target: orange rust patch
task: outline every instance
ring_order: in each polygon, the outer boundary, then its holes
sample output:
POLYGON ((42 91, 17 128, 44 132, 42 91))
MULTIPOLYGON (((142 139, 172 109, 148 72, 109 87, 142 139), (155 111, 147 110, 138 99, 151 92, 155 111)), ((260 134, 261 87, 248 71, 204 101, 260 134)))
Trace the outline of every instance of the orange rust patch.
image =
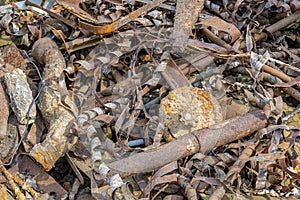
MULTIPOLYGON (((178 137, 191 132, 195 130, 204 128, 219 122, 222 121, 221 107, 215 98, 211 95, 209 91, 198 88, 181 87, 183 88, 178 88, 170 92, 161 102, 159 115, 161 123, 165 125, 165 127, 169 129, 172 135, 177 138, 178 137)), ((170 137, 166 136, 165 137, 168 141, 170 137)))

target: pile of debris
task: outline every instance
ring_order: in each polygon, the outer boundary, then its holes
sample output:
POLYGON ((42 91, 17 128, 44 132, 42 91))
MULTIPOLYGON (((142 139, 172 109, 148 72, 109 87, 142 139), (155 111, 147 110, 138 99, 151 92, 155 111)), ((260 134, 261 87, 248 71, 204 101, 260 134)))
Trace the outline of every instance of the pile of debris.
POLYGON ((65 0, 47 1, 25 0, 0 6, 0 26, 2 31, 0 41, 0 139, 2 181, 0 187, 3 199, 193 199, 212 199, 245 198, 262 195, 266 198, 300 197, 300 112, 300 57, 300 2, 296 0, 287 1, 275 0, 262 1, 156 0, 94 0, 76 1, 65 0))

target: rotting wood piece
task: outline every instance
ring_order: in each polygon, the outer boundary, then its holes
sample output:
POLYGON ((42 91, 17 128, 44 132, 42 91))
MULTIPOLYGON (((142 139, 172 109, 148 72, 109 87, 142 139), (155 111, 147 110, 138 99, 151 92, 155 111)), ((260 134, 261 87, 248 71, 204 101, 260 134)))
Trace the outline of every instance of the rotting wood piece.
POLYGON ((214 148, 231 142, 246 136, 265 127, 267 124, 267 119, 263 111, 257 110, 235 118, 227 120, 215 125, 211 126, 208 128, 198 130, 170 142, 155 149, 133 155, 115 162, 108 164, 110 170, 109 175, 113 175, 117 173, 124 177, 140 173, 150 172, 163 166, 171 162, 194 154, 198 152, 204 153, 214 148))
POLYGON ((34 59, 40 63, 45 65, 43 76, 45 86, 40 95, 38 105, 45 120, 48 125, 48 133, 45 140, 41 143, 35 145, 30 152, 30 156, 31 156, 44 167, 47 172, 54 166, 56 161, 66 153, 74 144, 76 140, 76 137, 72 135, 71 129, 74 121, 74 115, 78 115, 73 105, 71 98, 67 95, 63 95, 61 92, 67 90, 65 84, 61 84, 60 76, 66 66, 64 58, 57 46, 50 38, 42 38, 34 44, 32 52, 34 59))

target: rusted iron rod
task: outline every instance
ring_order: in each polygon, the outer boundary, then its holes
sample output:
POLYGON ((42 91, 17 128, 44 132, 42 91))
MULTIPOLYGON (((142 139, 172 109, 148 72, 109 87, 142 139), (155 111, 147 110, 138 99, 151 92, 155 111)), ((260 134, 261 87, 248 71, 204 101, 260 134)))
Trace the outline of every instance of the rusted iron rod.
POLYGON ((257 111, 253 111, 241 116, 227 120, 207 128, 195 131, 180 138, 155 149, 136 154, 109 164, 110 171, 110 175, 117 173, 124 177, 140 173, 150 172, 163 166, 171 162, 194 154, 198 152, 204 153, 214 148, 231 142, 251 134, 263 128, 267 125, 267 119, 265 115, 262 111, 258 110, 257 111))
MULTIPOLYGON (((274 33, 274 32, 279 30, 289 25, 300 18, 300 10, 298 10, 298 11, 294 13, 289 16, 282 19, 266 28, 266 31, 270 33, 274 33)), ((256 34, 254 37, 256 41, 262 40, 263 39, 267 37, 267 33, 262 33, 260 34, 256 34)), ((242 49, 246 47, 246 43, 244 41, 240 46, 239 48, 242 49)))
POLYGON ((60 81, 60 76, 66 67, 65 60, 56 43, 49 38, 41 38, 33 45, 32 52, 34 59, 44 67, 43 77, 45 81, 45 86, 39 97, 39 108, 48 127, 48 133, 44 141, 34 145, 29 154, 32 157, 43 166, 46 171, 48 171, 54 167, 56 161, 66 153, 74 145, 75 137, 72 136, 71 129, 75 117, 78 113, 74 107, 70 96, 62 94, 67 90, 66 85, 60 81), (65 96, 63 100, 63 95, 65 96))

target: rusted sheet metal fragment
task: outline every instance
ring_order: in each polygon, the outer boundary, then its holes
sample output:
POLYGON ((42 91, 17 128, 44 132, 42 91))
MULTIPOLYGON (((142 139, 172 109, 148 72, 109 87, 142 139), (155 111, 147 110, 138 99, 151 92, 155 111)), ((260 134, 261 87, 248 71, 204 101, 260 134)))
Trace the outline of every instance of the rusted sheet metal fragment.
MULTIPOLYGON (((35 5, 38 5, 40 8, 45 9, 50 9, 53 5, 55 2, 55 0, 42 0, 44 1, 36 0, 26 0, 25 3, 25 5, 29 5, 27 4, 31 3, 35 5)), ((25 9, 26 9, 26 7, 22 8, 25 9)))
POLYGON ((176 10, 173 33, 170 37, 174 39, 173 45, 173 49, 174 47, 176 51, 183 51, 187 43, 187 41, 192 32, 192 29, 200 14, 203 8, 204 4, 204 0, 177 0, 176 6, 176 10))
POLYGON ((241 34, 240 30, 234 25, 235 24, 229 23, 220 18, 213 16, 206 15, 205 18, 206 19, 201 20, 200 24, 204 25, 206 27, 212 27, 217 30, 221 32, 224 32, 229 34, 231 38, 231 40, 230 42, 232 43, 238 39, 241 35, 241 34))
MULTIPOLYGON (((33 178, 40 189, 46 194, 56 193, 55 194, 56 199, 66 199, 68 193, 60 184, 56 182, 56 180, 35 163, 27 156, 21 156, 23 157, 19 157, 19 162, 16 162, 9 170, 10 173, 14 174, 21 173, 25 171, 29 174, 33 176, 33 178)), ((35 198, 38 199, 40 198, 35 198)))
POLYGON ((19 51, 19 50, 14 43, 11 44, 0 48, 0 67, 7 68, 11 68, 11 67, 24 69, 26 65, 25 66, 25 61, 23 57, 21 55, 19 51))
MULTIPOLYGON (((164 166, 155 172, 155 173, 151 179, 148 183, 147 185, 143 190, 144 197, 149 197, 150 193, 153 189, 155 186, 160 184, 167 183, 168 180, 165 180, 166 175, 167 175, 173 172, 171 171, 178 170, 179 167, 178 166, 177 161, 174 161, 164 166)), ((177 182, 177 177, 178 177, 177 174, 174 174, 176 177, 173 178, 176 179, 171 182, 177 182)), ((169 178, 171 178, 170 176, 169 178)))
POLYGON ((140 16, 144 14, 153 8, 156 7, 165 1, 166 0, 154 0, 152 1, 140 8, 132 12, 118 20, 108 25, 100 26, 96 26, 89 24, 88 23, 79 21, 79 23, 78 24, 81 29, 87 30, 92 32, 95 34, 105 34, 110 33, 117 30, 121 27, 140 16))
POLYGON ((49 131, 45 140, 41 143, 35 145, 30 152, 30 156, 31 156, 44 167, 47 172, 54 166, 55 162, 69 150, 73 145, 76 138, 72 136, 71 129, 73 125, 74 115, 77 115, 77 111, 74 109, 72 99, 67 95, 63 96, 60 91, 66 91, 65 84, 59 84, 61 74, 66 67, 64 58, 57 46, 53 41, 48 38, 42 38, 35 43, 33 47, 32 53, 35 59, 41 64, 45 64, 44 73, 45 86, 39 98, 39 103, 38 105, 45 120, 49 125, 48 129, 49 131))
POLYGON ((22 70, 17 68, 18 69, 14 69, 12 72, 4 74, 4 81, 6 85, 6 89, 8 93, 10 100, 10 105, 12 109, 17 117, 18 121, 22 124, 26 124, 27 122, 27 112, 29 115, 29 122, 27 123, 32 123, 35 121, 36 113, 36 107, 34 102, 33 101, 32 92, 30 89, 26 76, 22 70))
POLYGON ((42 10, 43 11, 47 12, 50 16, 63 22, 71 27, 77 28, 77 24, 74 20, 70 20, 50 10, 54 3, 54 1, 47 1, 45 4, 45 1, 41 1, 37 2, 33 0, 26 0, 25 3, 28 6, 33 6, 38 8, 42 10))
POLYGON ((81 19, 91 23, 93 23, 98 24, 102 22, 100 22, 89 14, 80 8, 79 5, 81 1, 82 0, 56 0, 57 3, 62 6, 81 19))
POLYGON ((8 98, 5 93, 4 88, 4 80, 3 82, 4 71, 8 71, 13 68, 22 68, 25 66, 25 62, 18 49, 14 43, 11 44, 0 48, 0 69, 1 67, 0 74, 0 100, 1 104, 0 109, 0 117, 1 115, 0 122, 0 139, 6 138, 7 136, 7 128, 9 113, 9 105, 8 98))
POLYGON ((2 83, 0 81, 0 117, 0 139, 4 139, 6 136, 7 129, 7 125, 9 113, 9 109, 8 100, 6 95, 4 91, 2 83))
POLYGON ((86 104, 85 101, 92 96, 96 89, 96 83, 97 77, 94 75, 99 73, 98 72, 104 65, 108 67, 118 62, 119 57, 127 52, 134 51, 140 45, 146 45, 149 49, 154 48, 161 50, 165 50, 167 44, 168 38, 167 38, 169 30, 164 31, 160 33, 160 34, 154 31, 151 33, 145 29, 137 33, 130 31, 120 33, 104 40, 90 52, 86 59, 82 61, 77 61, 81 66, 77 73, 77 78, 74 84, 74 102, 81 112, 85 110, 83 104, 86 104))
POLYGON ((250 159, 248 158, 252 155, 259 143, 258 141, 254 141, 256 142, 249 143, 241 153, 238 160, 236 160, 234 164, 230 167, 228 172, 226 176, 227 177, 223 179, 227 181, 229 182, 232 183, 238 178, 238 175, 241 171, 245 164, 245 160, 250 159))
POLYGON ((42 194, 32 187, 32 183, 27 179, 25 182, 19 175, 15 173, 13 174, 8 170, 2 165, 0 165, 0 169, 8 181, 14 192, 15 198, 16 199, 20 200, 31 199, 48 200, 49 199, 49 195, 47 194, 42 194), (23 196, 23 191, 25 193, 27 198, 26 199, 24 194, 23 196))
MULTIPOLYGON (((134 51, 139 46, 144 46, 150 49, 154 49, 162 52, 167 49, 170 49, 170 44, 169 39, 172 29, 166 29, 165 31, 159 30, 151 30, 143 29, 138 32, 128 31, 120 33, 109 38, 104 39, 94 50, 90 52, 86 59, 82 61, 77 61, 77 63, 81 64, 81 68, 78 70, 76 79, 74 83, 74 102, 80 110, 80 114, 78 117, 78 123, 81 135, 85 135, 93 139, 91 136, 96 135, 95 129, 91 124, 93 121, 92 117, 87 116, 85 112, 85 108, 89 98, 95 94, 96 88, 96 84, 95 80, 97 80, 96 74, 99 74, 100 70, 105 71, 113 64, 117 62, 120 56, 127 52, 134 51), (79 121, 84 121, 85 118, 87 122, 81 123, 79 121), (81 124, 85 126, 80 126, 81 124)), ((171 81, 171 76, 169 76, 169 80, 173 83, 172 87, 173 89, 178 87, 191 85, 179 68, 173 61, 168 64, 168 56, 165 63, 171 69, 174 77, 173 78, 178 80, 171 81)), ((175 153, 176 160, 185 154, 191 154, 186 152, 187 147, 193 152, 197 152, 198 146, 197 148, 198 142, 193 138, 189 138, 175 153)), ((199 51, 192 48, 186 47, 189 48, 190 55, 199 55, 199 51)), ((90 153, 98 156, 97 161, 102 162, 101 159, 100 154, 94 154, 99 151, 90 150, 90 153)), ((91 145, 88 140, 82 144, 87 147, 90 147, 91 145)), ((137 87, 132 87, 131 90, 125 90, 117 93, 118 95, 125 91, 127 93, 137 87)), ((160 154, 157 159, 153 158, 154 161, 159 160, 163 155, 165 158, 165 154, 160 154)), ((171 148, 166 151, 169 155, 174 154, 171 148)), ((107 92, 111 94, 117 94, 112 90, 107 92)), ((133 170, 136 166, 131 166, 133 170)), ((102 172, 105 170, 97 170, 102 172)), ((106 175, 106 171, 102 174, 106 175)), ((172 149, 177 149, 177 144, 176 147, 172 149)), ((136 165, 136 162, 131 163, 136 165)), ((101 164, 104 166, 105 162, 101 164)), ((111 175, 115 175, 113 172, 111 175)), ((120 87, 124 89, 125 87, 120 87)), ((116 95, 111 96, 116 97, 116 95)))
POLYGON ((129 176, 135 174, 149 172, 155 169, 157 169, 171 162, 199 152, 204 153, 214 148, 231 142, 246 136, 265 127, 267 124, 267 120, 263 111, 257 110, 235 118, 227 120, 207 128, 198 130, 170 142, 155 149, 133 155, 115 162, 107 164, 111 171, 109 172, 111 175, 118 173, 123 177, 129 176))
MULTIPOLYGON (((8 119, 7 124, 7 128, 5 133, 5 137, 0 139, 0 159, 2 163, 4 163, 8 162, 12 155, 17 145, 18 139, 18 134, 17 123, 18 123, 14 115, 11 115, 8 119)), ((2 116, 1 117, 2 119, 2 116)))
MULTIPOLYGON (((173 11, 175 10, 175 6, 174 6, 167 4, 161 4, 157 6, 164 9, 167 9, 173 11)), ((136 0, 136 2, 147 3, 151 2, 151 0, 136 0)))
POLYGON ((296 11, 296 10, 300 9, 300 1, 298 0, 292 0, 290 3, 290 4, 292 11, 296 11))
POLYGON ((101 41, 101 39, 99 35, 93 35, 89 37, 78 38, 68 42, 66 42, 66 49, 69 53, 90 47, 94 46, 100 43, 101 41))
MULTIPOLYGON (((27 152, 31 150, 32 146, 32 145, 36 144, 40 142, 43 134, 45 131, 45 125, 43 122, 42 116, 41 115, 37 115, 37 117, 35 121, 36 122, 32 124, 29 131, 27 135, 26 142, 23 142, 24 150, 27 152)), ((19 125, 19 132, 22 133, 25 131, 26 127, 26 125, 19 125)))
MULTIPOLYGON (((270 34, 275 32, 291 24, 300 18, 300 10, 297 10, 297 11, 287 17, 285 17, 282 19, 271 25, 265 29, 266 31, 266 32, 270 33, 270 34)), ((262 33, 256 34, 254 36, 255 41, 258 41, 264 39, 268 37, 267 33, 263 32, 262 33)), ((242 49, 246 47, 246 43, 245 41, 240 45, 239 49, 242 49)))
POLYGON ((180 87, 191 86, 191 84, 188 79, 187 79, 183 73, 179 68, 175 62, 171 58, 167 61, 166 66, 166 68, 162 73, 163 76, 166 81, 171 88, 172 89, 178 88, 180 87))

